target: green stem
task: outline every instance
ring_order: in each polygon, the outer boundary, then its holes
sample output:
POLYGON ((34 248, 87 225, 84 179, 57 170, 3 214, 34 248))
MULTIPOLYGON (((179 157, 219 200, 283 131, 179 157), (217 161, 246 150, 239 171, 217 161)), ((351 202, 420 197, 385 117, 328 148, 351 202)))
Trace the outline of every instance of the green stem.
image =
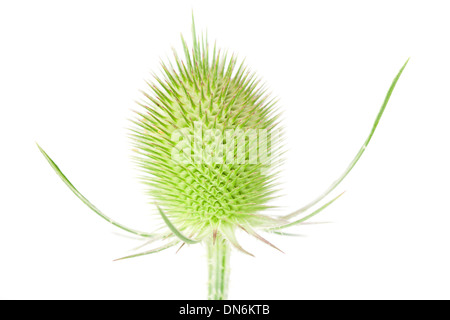
POLYGON ((207 249, 208 253, 208 271, 209 275, 208 290, 208 300, 225 300, 227 299, 229 280, 230 245, 223 239, 220 239, 218 236, 214 244, 210 242, 207 249))

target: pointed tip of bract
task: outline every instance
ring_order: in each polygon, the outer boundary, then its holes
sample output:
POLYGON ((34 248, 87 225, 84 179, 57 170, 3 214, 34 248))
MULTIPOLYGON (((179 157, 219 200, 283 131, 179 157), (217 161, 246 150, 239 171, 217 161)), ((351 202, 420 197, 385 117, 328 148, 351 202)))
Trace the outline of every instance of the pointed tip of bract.
POLYGON ((45 151, 38 143, 38 142, 35 141, 35 143, 37 147, 41 153, 47 160, 48 161, 51 163, 49 164, 53 163, 53 162, 45 151))
POLYGON ((284 254, 285 252, 280 249, 264 238, 256 232, 249 226, 245 227, 239 225, 239 227, 257 239, 270 246, 275 249, 284 254))
POLYGON ((39 150, 42 152, 43 150, 37 141, 35 141, 35 143, 39 150))
POLYGON ((405 68, 409 61, 410 61, 411 57, 408 57, 406 61, 402 67, 400 72, 402 72, 405 68))

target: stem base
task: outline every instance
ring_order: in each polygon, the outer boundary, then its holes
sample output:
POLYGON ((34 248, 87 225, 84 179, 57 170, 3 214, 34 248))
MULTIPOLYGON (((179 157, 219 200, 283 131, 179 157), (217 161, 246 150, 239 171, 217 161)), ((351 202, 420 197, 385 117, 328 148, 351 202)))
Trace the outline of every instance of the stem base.
POLYGON ((229 244, 223 239, 216 239, 215 243, 210 242, 207 247, 208 257, 208 272, 209 276, 208 283, 208 300, 226 300, 228 295, 229 277, 229 265, 231 249, 229 244))

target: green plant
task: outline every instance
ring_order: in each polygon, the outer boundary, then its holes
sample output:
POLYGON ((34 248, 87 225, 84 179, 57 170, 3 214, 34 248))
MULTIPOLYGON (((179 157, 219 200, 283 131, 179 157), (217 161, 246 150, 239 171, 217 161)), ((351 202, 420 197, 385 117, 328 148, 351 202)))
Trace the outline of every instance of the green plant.
POLYGON ((131 131, 132 139, 137 152, 136 161, 144 173, 143 181, 161 217, 168 227, 165 231, 148 233, 129 228, 107 217, 76 189, 42 148, 37 146, 51 166, 77 197, 102 218, 121 229, 147 239, 147 244, 162 241, 162 245, 146 251, 124 257, 116 260, 132 258, 158 252, 174 246, 204 242, 207 248, 209 271, 208 299, 226 299, 229 275, 230 246, 250 255, 237 241, 235 231, 240 229, 279 250, 256 231, 261 231, 284 235, 284 229, 306 221, 333 203, 341 194, 311 212, 307 212, 335 189, 357 163, 371 139, 397 82, 408 61, 404 64, 393 81, 367 138, 345 172, 320 196, 302 208, 284 216, 271 216, 262 213, 270 207, 266 204, 276 196, 276 184, 283 153, 282 142, 283 137, 276 100, 270 98, 254 73, 249 72, 243 62, 238 65, 235 55, 229 57, 215 46, 211 50, 205 37, 197 37, 194 22, 192 28, 193 45, 190 49, 183 38, 184 62, 174 50, 173 62, 161 63, 163 77, 154 76, 155 83, 148 83, 150 92, 143 92, 147 101, 138 104, 142 107, 136 114, 131 131))

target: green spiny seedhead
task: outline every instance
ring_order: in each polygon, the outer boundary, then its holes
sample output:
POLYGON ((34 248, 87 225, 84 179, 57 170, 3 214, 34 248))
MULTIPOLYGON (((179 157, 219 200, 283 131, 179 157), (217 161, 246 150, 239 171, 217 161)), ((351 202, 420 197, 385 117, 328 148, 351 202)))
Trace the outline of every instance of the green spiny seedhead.
POLYGON ((194 24, 192 29, 193 45, 190 49, 182 36, 184 60, 174 51, 174 63, 162 63, 162 77, 154 76, 154 83, 148 83, 150 92, 143 92, 146 100, 140 103, 142 109, 138 111, 132 136, 138 153, 137 162, 145 174, 144 181, 148 187, 148 192, 156 204, 161 207, 175 227, 183 234, 198 240, 213 240, 217 237, 228 239, 239 248, 233 235, 235 228, 243 229, 252 234, 254 228, 266 227, 280 220, 262 215, 261 212, 268 208, 267 202, 274 197, 281 152, 281 127, 279 123, 280 116, 275 99, 271 99, 260 79, 233 55, 229 57, 215 46, 210 49, 207 39, 197 37, 194 24))

